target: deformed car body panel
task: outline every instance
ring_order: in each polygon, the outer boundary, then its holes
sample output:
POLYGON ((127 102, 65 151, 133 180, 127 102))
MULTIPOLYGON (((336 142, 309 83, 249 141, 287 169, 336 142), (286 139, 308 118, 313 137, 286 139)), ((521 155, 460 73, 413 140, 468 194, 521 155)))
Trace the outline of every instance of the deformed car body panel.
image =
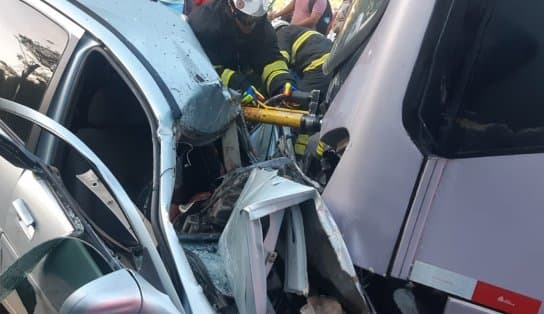
MULTIPOLYGON (((171 275, 164 271, 164 257, 161 261, 150 239, 143 241, 154 262, 163 266, 156 265, 164 288, 181 312, 180 298, 171 284, 177 274, 180 278, 186 298, 182 298, 185 308, 202 313, 212 311, 189 265, 170 222, 168 216, 174 185, 177 136, 181 136, 180 140, 196 145, 209 142, 221 135, 238 113, 239 107, 233 104, 191 32, 185 22, 173 14, 162 20, 150 15, 158 10, 170 13, 164 7, 149 1, 140 1, 136 5, 129 1, 72 1, 62 2, 46 0, 49 4, 70 17, 83 28, 102 42, 129 80, 134 81, 133 88, 147 87, 135 92, 140 97, 153 127, 153 137, 156 145, 154 170, 155 174, 154 183, 160 191, 153 201, 158 203, 160 223, 166 248, 162 253, 173 256, 174 263, 169 263, 171 275), (170 63, 180 57, 181 66, 187 68, 178 72, 170 63), (161 22, 151 31, 146 29, 150 20, 161 22), (153 36, 162 30, 171 35, 160 38, 153 36), (155 43, 166 51, 159 51, 154 47, 155 43), (188 64, 196 56, 197 62, 188 64), (173 38, 184 42, 178 44, 173 38), (153 8, 153 10, 142 10, 142 8, 153 8)), ((357 296, 355 303, 365 304, 348 253, 338 230, 316 191, 304 186, 304 196, 299 202, 306 200, 313 204, 317 225, 313 228, 319 230, 334 242, 330 246, 336 254, 332 259, 340 273, 345 273, 350 280, 337 284, 347 286, 346 290, 354 291, 357 296)), ((91 160, 102 178, 115 183, 112 192, 122 208, 129 213, 129 220, 137 235, 145 229, 136 215, 137 210, 116 180, 103 164, 99 163, 95 155, 80 142, 75 148, 84 154, 92 156, 91 160)), ((75 140, 71 134, 57 124, 38 119, 35 123, 70 142, 75 140)), ((278 206, 272 193, 261 206, 278 206)), ((331 281, 340 281, 332 276, 331 281)))
POLYGON ((287 212, 286 219, 287 238, 285 252, 287 262, 285 272, 285 280, 284 289, 285 291, 302 295, 308 295, 309 291, 309 286, 307 268, 307 252, 304 233, 303 217, 299 206, 294 206, 287 212))
POLYGON ((178 125, 181 140, 194 145, 199 145, 211 142, 221 136, 240 111, 240 107, 232 100, 226 88, 224 88, 217 74, 186 21, 160 4, 150 1, 142 1, 135 5, 132 0, 117 1, 101 0, 81 0, 80 3, 105 23, 109 24, 118 32, 120 37, 124 39, 126 44, 142 55, 162 89, 176 118, 180 119, 178 125), (159 20, 156 16, 157 11, 164 11, 159 20), (143 24, 147 27, 134 28, 135 24, 143 24))
POLYGON ((255 168, 251 173, 234 207, 230 217, 219 241, 219 251, 224 261, 225 267, 238 308, 241 313, 266 313, 267 303, 266 294, 266 281, 267 271, 265 267, 268 260, 266 244, 266 240, 263 236, 262 225, 260 219, 266 216, 270 216, 270 224, 269 233, 273 226, 281 223, 284 209, 302 202, 312 197, 313 189, 278 176, 276 171, 269 171, 255 168))
MULTIPOLYGON (((158 186, 158 194, 151 202, 158 205, 157 212, 150 218, 157 237, 164 250, 164 259, 168 261, 172 277, 178 277, 181 282, 180 293, 185 295, 185 309, 197 310, 201 313, 213 313, 212 309, 193 273, 168 216, 174 188, 176 161, 176 143, 182 140, 189 141, 180 122, 181 110, 171 93, 169 88, 179 88, 174 81, 173 86, 167 86, 160 75, 166 75, 171 78, 177 77, 176 82, 182 81, 186 83, 183 88, 193 88, 195 93, 199 85, 191 78, 186 80, 178 73, 161 73, 150 60, 157 59, 163 64, 175 61, 177 57, 188 57, 183 54, 165 54, 151 49, 151 55, 146 55, 120 33, 105 19, 90 9, 83 3, 75 0, 62 2, 51 0, 46 0, 49 4, 70 17, 89 33, 100 40, 112 55, 124 73, 134 82, 134 86, 146 87, 134 92, 142 97, 142 102, 154 130, 154 144, 158 149, 155 153, 154 185, 158 186)), ((126 2, 118 11, 113 13, 111 22, 119 18, 131 26, 128 31, 136 35, 142 32, 153 33, 148 29, 149 21, 131 20, 126 12, 133 6, 144 6, 157 14, 149 19, 161 22, 170 21, 176 24, 184 23, 181 19, 159 4, 146 1, 126 2), (123 12, 124 17, 118 13, 123 12)), ((193 144, 206 142, 221 135, 219 127, 217 133, 193 141, 193 144)), ((158 36, 150 36, 144 47, 152 47, 158 36)), ((200 46, 195 39, 184 41, 186 44, 200 46)), ((202 64, 203 71, 212 67, 208 60, 202 64)), ((103 7, 116 4, 112 2, 102 1, 98 3, 103 7)), ((192 34, 184 33, 181 38, 191 38, 192 34)), ((220 84, 215 87, 225 93, 220 84)), ((174 68, 160 68, 167 72, 174 68)), ((173 28, 169 27, 164 32, 171 32, 173 28)), ((217 74, 209 71, 210 75, 215 75, 218 82, 217 74)), ((156 33, 161 28, 152 28, 156 33)), ((214 113, 221 111, 213 107, 214 113)), ((95 2, 91 1, 88 6, 92 6, 95 2)), ((167 27, 167 23, 161 25, 167 27)), ((188 106, 192 110, 196 108, 188 106)), ((202 117, 206 120, 210 117, 202 117)), ((169 295, 173 295, 170 290, 169 295)))
MULTIPOLYGON (((266 286, 266 263, 271 256, 266 247, 267 238, 263 239, 263 233, 260 219, 270 215, 269 225, 272 226, 273 215, 281 211, 290 211, 292 206, 302 204, 302 219, 298 221, 303 223, 307 249, 308 263, 316 268, 324 278, 328 279, 340 293, 343 303, 348 304, 351 311, 367 313, 369 309, 359 283, 347 249, 340 233, 321 197, 315 189, 280 176, 274 171, 254 168, 244 186, 219 241, 219 251, 223 259, 226 271, 240 313, 267 313, 266 286)), ((303 286, 307 283, 297 283, 303 286)))

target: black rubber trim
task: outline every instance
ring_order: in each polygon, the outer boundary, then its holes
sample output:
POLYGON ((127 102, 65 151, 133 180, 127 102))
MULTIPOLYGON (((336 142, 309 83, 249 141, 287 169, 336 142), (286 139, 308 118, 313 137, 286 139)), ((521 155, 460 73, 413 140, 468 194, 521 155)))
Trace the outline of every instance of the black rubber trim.
POLYGON ((132 45, 129 40, 125 37, 116 29, 109 23, 101 17, 85 6, 76 0, 67 0, 71 3, 103 25, 117 37, 121 40, 146 68, 157 83, 160 89, 166 97, 168 104, 173 113, 174 119, 177 119, 181 117, 181 112, 172 94, 167 86, 160 76, 138 49, 132 45))

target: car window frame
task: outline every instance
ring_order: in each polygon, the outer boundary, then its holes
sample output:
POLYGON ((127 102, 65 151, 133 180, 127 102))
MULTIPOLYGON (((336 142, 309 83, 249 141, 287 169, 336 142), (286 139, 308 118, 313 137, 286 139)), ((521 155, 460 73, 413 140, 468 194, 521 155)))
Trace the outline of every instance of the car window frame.
POLYGON ((163 287, 166 292, 180 311, 186 309, 209 313, 214 313, 213 308, 201 289, 195 288, 199 285, 185 255, 183 247, 179 244, 179 240, 168 215, 175 185, 176 149, 180 134, 177 125, 179 120, 174 113, 168 99, 156 77, 150 72, 149 63, 141 54, 135 53, 134 48, 123 36, 106 21, 98 20, 80 3, 76 0, 65 1, 43 0, 54 6, 75 21, 91 35, 103 44, 119 66, 131 81, 136 89, 135 94, 142 97, 142 103, 152 116, 154 167, 153 179, 154 189, 151 202, 151 222, 164 263, 168 265, 169 275, 167 286, 163 287))
MULTIPOLYGON (((148 255, 155 272, 162 287, 172 287, 172 282, 170 276, 162 259, 157 250, 155 241, 142 220, 137 208, 119 182, 103 162, 95 155, 93 151, 72 133, 57 122, 43 114, 37 111, 12 101, 0 97, 0 111, 7 112, 18 116, 30 122, 34 125, 52 133, 83 156, 89 163, 91 167, 106 186, 123 211, 140 243, 148 255)), ((169 294, 169 289, 165 289, 170 298, 174 304, 179 303, 178 296, 169 294)))
MULTIPOLYGON (((129 88, 136 98, 145 114, 153 148, 153 184, 156 185, 159 170, 158 170, 160 150, 160 145, 156 139, 158 126, 151 107, 146 100, 134 78, 119 63, 118 59, 97 38, 86 32, 81 38, 76 48, 56 91, 50 106, 48 112, 44 114, 64 127, 69 128, 71 110, 72 102, 82 84, 82 79, 85 75, 85 69, 89 57, 94 53, 99 53, 129 88)), ((55 159, 59 155, 58 144, 59 138, 47 132, 43 132, 37 144, 36 154, 47 164, 55 164, 55 159)), ((158 193, 157 189, 153 189, 151 199, 155 198, 158 193)), ((157 206, 152 200, 150 207, 157 206)))

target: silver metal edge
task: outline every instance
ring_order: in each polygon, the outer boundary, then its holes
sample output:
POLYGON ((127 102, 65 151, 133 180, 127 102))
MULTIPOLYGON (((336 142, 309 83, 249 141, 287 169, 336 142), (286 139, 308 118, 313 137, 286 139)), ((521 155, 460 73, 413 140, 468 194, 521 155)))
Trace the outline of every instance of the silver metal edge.
POLYGON ((93 165, 104 180, 111 187, 112 192, 122 208, 135 233, 143 246, 148 250, 151 260, 157 272, 160 281, 172 301, 181 312, 183 312, 183 308, 169 275, 152 239, 138 213, 138 209, 131 200, 115 177, 111 172, 95 154, 77 137, 57 122, 42 114, 24 106, 5 99, 0 99, 0 109, 31 121, 50 132, 64 141, 82 155, 93 165))

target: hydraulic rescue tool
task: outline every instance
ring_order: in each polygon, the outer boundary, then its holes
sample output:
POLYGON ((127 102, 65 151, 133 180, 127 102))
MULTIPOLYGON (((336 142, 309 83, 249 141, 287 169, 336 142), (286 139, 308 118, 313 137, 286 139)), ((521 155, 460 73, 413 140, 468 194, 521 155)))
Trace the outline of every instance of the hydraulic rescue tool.
POLYGON ((248 121, 285 126, 297 129, 303 132, 316 132, 320 130, 321 126, 321 118, 317 113, 319 102, 319 91, 315 90, 309 93, 285 88, 285 92, 281 94, 274 96, 265 101, 259 97, 250 103, 242 105, 243 115, 248 121), (304 106, 308 110, 298 109, 304 106), (286 107, 279 107, 283 104, 286 107))

